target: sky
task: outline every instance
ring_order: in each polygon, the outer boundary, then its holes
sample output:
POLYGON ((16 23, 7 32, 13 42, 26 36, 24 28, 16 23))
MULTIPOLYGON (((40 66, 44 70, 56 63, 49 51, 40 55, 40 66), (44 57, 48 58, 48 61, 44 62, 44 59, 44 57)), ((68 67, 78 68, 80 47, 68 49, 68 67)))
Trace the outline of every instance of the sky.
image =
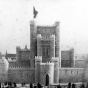
POLYGON ((7 50, 8 53, 16 53, 16 46, 21 46, 19 47, 24 48, 26 44, 30 50, 30 21, 33 20, 33 5, 38 12, 37 16, 35 20, 36 21, 36 25, 52 25, 57 21, 61 22, 60 23, 60 38, 61 50, 64 49, 62 50, 73 47, 75 49, 75 53, 81 54, 85 54, 88 53, 88 0, 0 0, 0 52, 4 54, 5 54, 6 50, 7 50))

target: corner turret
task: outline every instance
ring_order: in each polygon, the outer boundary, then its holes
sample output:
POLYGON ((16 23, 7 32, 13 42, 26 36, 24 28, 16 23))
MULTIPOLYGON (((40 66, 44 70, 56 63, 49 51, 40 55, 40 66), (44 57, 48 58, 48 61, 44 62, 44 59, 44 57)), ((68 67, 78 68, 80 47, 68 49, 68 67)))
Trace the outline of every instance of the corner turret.
POLYGON ((36 56, 35 59, 35 83, 40 83, 40 65, 42 62, 42 57, 40 56, 36 56))

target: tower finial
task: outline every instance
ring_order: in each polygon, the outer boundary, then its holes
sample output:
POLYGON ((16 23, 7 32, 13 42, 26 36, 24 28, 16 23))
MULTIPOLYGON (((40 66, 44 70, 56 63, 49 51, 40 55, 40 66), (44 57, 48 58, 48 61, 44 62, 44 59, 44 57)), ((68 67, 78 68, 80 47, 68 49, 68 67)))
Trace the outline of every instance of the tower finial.
POLYGON ((7 60, 7 51, 6 49, 5 57, 7 60))
POLYGON ((27 49, 27 43, 25 46, 25 49, 27 49))
POLYGON ((6 53, 7 55, 7 51, 6 49, 6 53))

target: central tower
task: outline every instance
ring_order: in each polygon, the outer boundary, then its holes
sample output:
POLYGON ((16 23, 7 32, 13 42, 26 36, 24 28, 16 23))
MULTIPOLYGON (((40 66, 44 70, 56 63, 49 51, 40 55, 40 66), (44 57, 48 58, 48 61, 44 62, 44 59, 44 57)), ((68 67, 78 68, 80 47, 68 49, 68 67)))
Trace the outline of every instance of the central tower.
MULTIPOLYGON (((30 24, 30 55, 31 63, 31 67, 34 67, 34 64, 35 60, 34 62, 35 56, 42 56, 42 61, 45 62, 51 61, 51 58, 54 57, 58 57, 59 61, 61 61, 60 58, 60 39, 59 26, 59 22, 57 22, 52 26, 36 26, 35 22, 33 21, 31 21, 30 24)), ((59 65, 61 64, 59 63, 58 63, 59 65)))
POLYGON ((38 82, 45 83, 44 77, 45 79, 46 75, 48 75, 50 80, 50 83, 58 83, 59 81, 59 69, 61 61, 60 58, 60 39, 59 26, 59 22, 55 22, 55 24, 51 26, 36 26, 35 22, 33 21, 31 21, 30 24, 30 59, 31 67, 34 68, 35 66, 35 81, 38 82), (43 81, 40 80, 42 79, 43 81))

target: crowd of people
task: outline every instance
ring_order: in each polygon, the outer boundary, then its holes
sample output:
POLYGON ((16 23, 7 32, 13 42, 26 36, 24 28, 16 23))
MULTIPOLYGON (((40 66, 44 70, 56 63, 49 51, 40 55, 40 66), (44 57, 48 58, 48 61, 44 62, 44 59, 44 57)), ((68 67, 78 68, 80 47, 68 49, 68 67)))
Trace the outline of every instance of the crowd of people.
POLYGON ((30 83, 30 88, 42 88, 43 86, 39 83, 36 85, 32 85, 34 84, 30 83))
MULTIPOLYGON (((0 88, 19 88, 16 83, 17 82, 7 82, 3 83, 0 83, 0 88)), ((29 88, 41 88, 42 87, 41 84, 37 83, 39 84, 35 85, 31 83, 29 84, 29 88)), ((25 82, 22 82, 20 88, 23 87, 27 88, 26 87, 26 86, 25 82)))
MULTIPOLYGON (((59 85, 61 84, 57 85, 53 86, 55 85, 51 86, 53 85, 47 85, 47 87, 46 88, 84 88, 88 88, 88 84, 87 82, 85 86, 85 83, 79 84, 77 84, 69 82, 68 85, 59 85), (78 86, 79 85, 81 86, 78 86)), ((34 86, 31 84, 30 83, 30 88, 45 88, 44 86, 42 86, 42 85, 38 83, 37 86, 32 87, 34 86)), ((46 85, 45 84, 45 86, 46 86, 46 85)))
MULTIPOLYGON (((85 86, 85 84, 81 84, 79 85, 81 86, 77 87, 77 84, 69 82, 67 86, 66 84, 65 86, 58 84, 60 85, 56 85, 52 87, 51 85, 47 85, 43 86, 39 83, 35 85, 31 83, 30 83, 28 88, 84 88, 88 88, 88 82, 85 86)), ((7 82, 3 83, 0 83, 0 88, 17 88, 17 84, 14 82, 7 82)), ((22 82, 20 88, 23 87, 27 88, 26 87, 26 86, 25 82, 22 82)))
MULTIPOLYGON (((85 83, 79 84, 77 84, 69 82, 67 86, 67 88, 88 88, 88 82, 85 86, 85 83), (80 86, 77 86, 78 85, 80 86)), ((60 86, 59 88, 61 88, 60 86)))
POLYGON ((3 83, 0 83, 0 88, 16 88, 17 86, 15 82, 7 82, 3 83))
MULTIPOLYGON (((51 86, 53 85, 47 85, 47 87, 46 88, 82 88, 88 88, 88 82, 85 86, 85 84, 79 84, 80 85, 79 87, 77 86, 78 84, 72 83, 69 82, 68 85, 59 85, 61 84, 57 85, 53 86, 55 85, 51 86)), ((36 86, 33 86, 33 84, 30 84, 30 88, 44 88, 45 87, 38 83, 36 86)), ((45 84, 45 86, 46 86, 46 85, 45 84)))

